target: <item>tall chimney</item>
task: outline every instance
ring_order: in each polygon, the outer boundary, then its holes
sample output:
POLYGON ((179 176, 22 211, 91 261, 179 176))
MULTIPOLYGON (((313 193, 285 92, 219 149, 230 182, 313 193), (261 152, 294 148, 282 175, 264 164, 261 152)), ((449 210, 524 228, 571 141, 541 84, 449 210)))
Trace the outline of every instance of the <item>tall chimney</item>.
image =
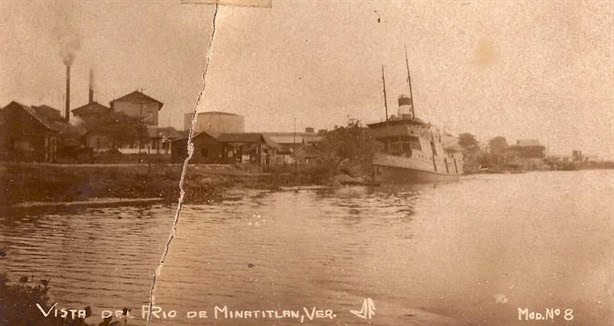
POLYGON ((89 73, 89 103, 92 103, 94 100, 94 72, 92 68, 90 68, 89 73))
POLYGON ((68 63, 66 66, 66 94, 65 115, 65 120, 68 122, 70 119, 70 66, 68 63))

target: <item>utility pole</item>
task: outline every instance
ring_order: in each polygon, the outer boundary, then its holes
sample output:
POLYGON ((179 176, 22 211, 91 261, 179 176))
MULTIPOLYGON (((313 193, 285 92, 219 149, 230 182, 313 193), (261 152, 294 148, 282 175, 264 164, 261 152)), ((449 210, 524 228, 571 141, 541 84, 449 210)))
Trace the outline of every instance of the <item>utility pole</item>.
MULTIPOLYGON (((142 124, 143 124, 143 90, 141 87, 140 91, 141 95, 140 96, 140 106, 139 123, 142 124)), ((139 137, 139 149, 138 153, 141 154, 142 143, 141 136, 140 134, 139 137)))
POLYGON ((293 140, 293 150, 294 158, 295 174, 297 174, 297 164, 296 147, 296 119, 294 116, 294 123, 293 140))
POLYGON ((387 98, 385 80, 384 65, 382 65, 382 74, 383 88, 384 104, 385 108, 385 112, 386 118, 385 116, 385 121, 388 122, 388 115, 387 98))

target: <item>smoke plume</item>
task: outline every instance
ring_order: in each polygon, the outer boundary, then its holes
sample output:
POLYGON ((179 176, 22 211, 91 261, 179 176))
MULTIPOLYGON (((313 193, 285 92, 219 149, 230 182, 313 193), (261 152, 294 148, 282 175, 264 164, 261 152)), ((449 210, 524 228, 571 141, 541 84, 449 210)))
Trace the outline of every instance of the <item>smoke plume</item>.
POLYGON ((74 62, 77 53, 81 46, 82 37, 79 26, 79 22, 77 18, 78 5, 76 5, 71 1, 61 1, 56 3, 56 15, 57 19, 54 28, 52 29, 53 35, 60 49, 60 55, 65 65, 70 66, 74 62))
POLYGON ((76 56, 76 54, 80 47, 81 41, 80 36, 75 34, 65 34, 58 37, 58 42, 60 46, 60 54, 62 58, 65 65, 72 65, 73 62, 76 56))

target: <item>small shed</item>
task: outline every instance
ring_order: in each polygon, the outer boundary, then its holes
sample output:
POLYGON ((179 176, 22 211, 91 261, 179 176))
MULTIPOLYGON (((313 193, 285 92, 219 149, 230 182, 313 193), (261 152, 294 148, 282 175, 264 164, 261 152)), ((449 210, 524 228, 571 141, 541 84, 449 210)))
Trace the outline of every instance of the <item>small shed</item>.
POLYGON ((271 140, 269 140, 269 144, 262 133, 224 133, 219 135, 217 140, 222 146, 222 159, 224 163, 245 163, 249 162, 259 164, 268 164, 270 159, 269 152, 273 150, 271 140))
MULTIPOLYGON (((194 146, 194 151, 190 163, 222 163, 222 145, 211 135, 205 132, 200 132, 192 137, 192 142, 194 146)), ((183 163, 188 156, 187 149, 187 145, 188 137, 178 139, 171 141, 171 162, 176 163, 183 163)))
POLYGON ((170 146, 174 140, 185 138, 186 135, 172 127, 167 127, 148 126, 147 131, 149 140, 149 144, 152 153, 159 154, 169 154, 170 146))

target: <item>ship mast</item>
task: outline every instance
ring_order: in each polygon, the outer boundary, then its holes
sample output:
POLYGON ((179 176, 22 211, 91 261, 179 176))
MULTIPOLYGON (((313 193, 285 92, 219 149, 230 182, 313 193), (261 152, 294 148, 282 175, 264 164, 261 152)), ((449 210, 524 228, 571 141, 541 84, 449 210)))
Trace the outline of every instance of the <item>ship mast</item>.
POLYGON ((382 65, 382 74, 383 88, 384 102, 385 110, 386 118, 385 116, 385 121, 388 122, 388 115, 387 98, 385 80, 384 65, 382 65))
POLYGON ((404 43, 405 56, 406 62, 407 75, 407 79, 409 88, 410 95, 410 99, 412 114, 412 118, 415 118, 414 104, 413 97, 410 74, 408 60, 406 46, 404 43))

